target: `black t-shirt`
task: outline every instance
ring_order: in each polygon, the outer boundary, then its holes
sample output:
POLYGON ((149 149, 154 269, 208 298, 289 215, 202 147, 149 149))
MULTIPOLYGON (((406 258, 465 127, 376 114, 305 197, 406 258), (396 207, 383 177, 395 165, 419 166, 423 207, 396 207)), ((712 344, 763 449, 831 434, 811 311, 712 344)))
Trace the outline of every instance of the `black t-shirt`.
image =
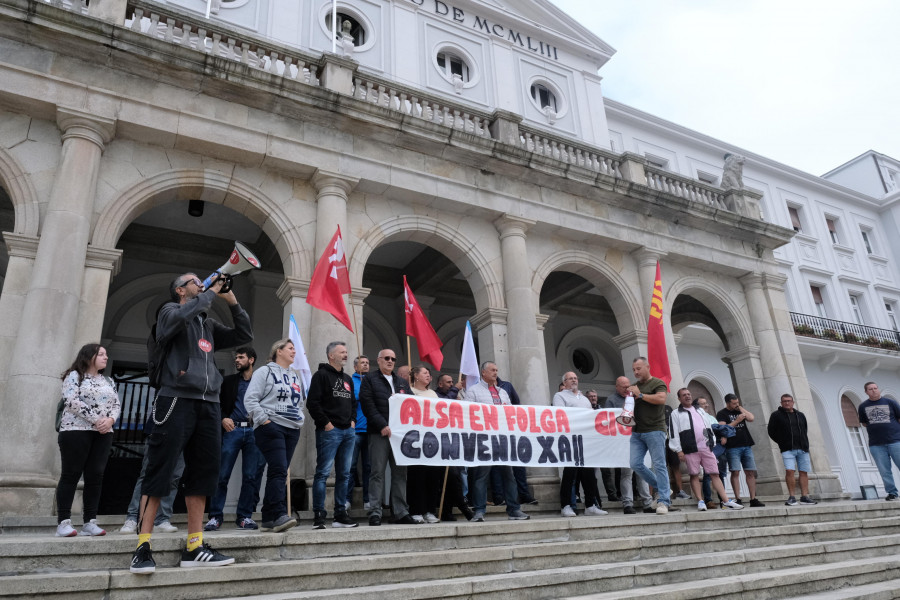
MULTIPOLYGON (((727 438, 726 448, 746 447, 754 445, 754 441, 747 426, 747 421, 742 421, 735 426, 736 434, 733 438, 727 438)), ((736 418, 741 415, 740 411, 734 411, 724 408, 718 412, 716 416, 718 421, 731 425, 736 418)))

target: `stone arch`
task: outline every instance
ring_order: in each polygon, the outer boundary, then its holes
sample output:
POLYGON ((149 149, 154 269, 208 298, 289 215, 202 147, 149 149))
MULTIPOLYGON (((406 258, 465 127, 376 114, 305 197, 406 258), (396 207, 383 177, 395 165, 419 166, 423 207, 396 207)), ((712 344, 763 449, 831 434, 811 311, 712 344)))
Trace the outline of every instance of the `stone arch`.
POLYGON ((0 181, 12 201, 15 213, 14 233, 37 236, 39 230, 40 220, 39 207, 37 193, 30 178, 13 155, 5 149, 0 148, 0 181))
POLYGON ((604 294, 614 312, 620 334, 638 329, 643 317, 642 304, 618 272, 614 271, 607 263, 594 254, 582 251, 561 251, 546 258, 536 270, 532 280, 532 288, 538 296, 546 279, 553 271, 562 270, 581 276, 599 289, 608 290, 610 283, 615 293, 604 294))
POLYGON ((692 297, 709 309, 717 320, 723 331, 727 341, 726 348, 732 350, 756 345, 755 338, 748 316, 741 309, 728 292, 718 285, 708 280, 698 277, 690 276, 680 278, 673 282, 666 291, 666 297, 664 304, 667 315, 671 320, 671 311, 678 296, 684 294, 692 297))
MULTIPOLYGON (((381 349, 388 348, 392 349, 398 357, 406 357, 406 348, 397 332, 387 319, 385 319, 379 312, 370 309, 365 311, 364 316, 364 334, 366 329, 374 335, 376 348, 368 354, 370 361, 370 369, 377 369, 376 360, 377 354, 381 349)), ((370 336, 363 336, 370 344, 370 349, 372 340, 370 336)))
MULTIPOLYGON (((458 230, 450 227, 433 218, 420 215, 402 215, 389 218, 373 226, 364 237, 360 238, 349 261, 349 273, 352 287, 361 287, 365 268, 370 255, 379 246, 394 241, 410 241, 420 243, 440 252, 456 265, 471 287, 478 311, 487 308, 504 308, 505 304, 502 283, 486 257, 473 241, 458 230)), ((496 242, 499 249, 499 234, 496 242)))
POLYGON ((696 369, 684 375, 683 379, 686 385, 692 381, 696 380, 703 384, 706 389, 712 393, 716 394, 716 398, 710 398, 715 408, 720 410, 724 405, 723 400, 726 393, 721 383, 717 377, 710 372, 700 369, 696 369))
POLYGON ((156 174, 139 182, 121 194, 101 215, 94 229, 91 241, 92 246, 102 248, 113 248, 129 224, 144 212, 156 206, 173 201, 197 199, 222 205, 235 211, 257 224, 272 241, 282 261, 285 277, 308 279, 311 275, 309 252, 304 248, 299 232, 281 206, 263 193, 255 186, 240 179, 231 174, 207 169, 175 169, 156 174))

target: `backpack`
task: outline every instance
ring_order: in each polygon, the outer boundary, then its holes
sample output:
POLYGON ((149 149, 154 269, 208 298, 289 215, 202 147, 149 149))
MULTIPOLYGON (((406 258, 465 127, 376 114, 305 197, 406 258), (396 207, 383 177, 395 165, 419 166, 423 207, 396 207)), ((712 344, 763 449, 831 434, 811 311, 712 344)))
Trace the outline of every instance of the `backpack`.
MULTIPOLYGON (((170 340, 157 340, 156 334, 157 328, 157 322, 155 321, 151 328, 146 344, 147 348, 148 379, 151 387, 158 391, 162 384, 162 376, 164 365, 170 344, 170 340)), ((156 317, 158 322, 159 313, 166 303, 162 303, 156 311, 156 317)))

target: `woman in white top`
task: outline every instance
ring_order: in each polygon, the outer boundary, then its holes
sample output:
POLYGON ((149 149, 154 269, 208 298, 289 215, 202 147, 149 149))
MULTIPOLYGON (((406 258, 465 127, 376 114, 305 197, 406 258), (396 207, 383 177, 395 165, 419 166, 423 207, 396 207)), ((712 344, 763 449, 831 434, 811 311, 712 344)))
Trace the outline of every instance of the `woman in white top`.
POLYGON ((71 367, 63 374, 62 395, 65 401, 59 429, 58 442, 61 455, 61 472, 56 494, 58 525, 56 536, 69 537, 78 535, 71 522, 71 508, 79 479, 84 475, 83 504, 83 528, 80 535, 101 536, 107 533, 95 523, 99 504, 103 477, 113 440, 113 426, 120 414, 120 402, 114 385, 111 379, 101 374, 108 362, 106 349, 94 342, 81 347, 71 367))

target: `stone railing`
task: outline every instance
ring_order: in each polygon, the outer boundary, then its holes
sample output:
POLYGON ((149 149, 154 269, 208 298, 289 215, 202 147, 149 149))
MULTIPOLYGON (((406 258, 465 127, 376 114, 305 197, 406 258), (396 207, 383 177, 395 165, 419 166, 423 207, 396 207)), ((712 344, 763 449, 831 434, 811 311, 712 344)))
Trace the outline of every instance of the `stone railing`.
POLYGON ((312 85, 319 85, 317 74, 319 57, 270 42, 265 42, 232 28, 218 25, 214 22, 173 7, 140 0, 134 0, 127 3, 125 27, 153 38, 242 64, 278 76, 312 85))
POLYGON ((353 76, 352 96, 357 99, 366 102, 437 124, 485 138, 492 138, 489 127, 492 117, 490 113, 470 107, 465 107, 457 103, 450 103, 436 95, 430 95, 414 88, 400 85, 387 79, 356 72, 353 76))
POLYGON ((718 209, 729 210, 726 204, 724 191, 690 178, 647 165, 645 165, 646 185, 650 188, 664 192, 695 202, 707 205, 718 209))
MULTIPOLYGON (((184 48, 244 65, 284 79, 321 87, 400 114, 499 143, 514 146, 531 154, 638 184, 697 203, 760 220, 758 194, 741 190, 727 192, 690 178, 649 166, 643 158, 628 154, 620 155, 547 131, 523 125, 521 116, 501 110, 490 112, 373 74, 359 72, 358 63, 328 54, 318 55, 283 46, 239 29, 213 21, 181 8, 145 0, 117 0, 126 6, 124 18, 114 15, 111 19, 134 32, 184 48)), ((94 8, 82 0, 34 0, 65 10, 87 14, 94 8)))
POLYGON ((520 146, 530 152, 590 170, 619 178, 624 177, 619 169, 621 162, 621 156, 601 149, 595 148, 538 130, 519 124, 520 146))

